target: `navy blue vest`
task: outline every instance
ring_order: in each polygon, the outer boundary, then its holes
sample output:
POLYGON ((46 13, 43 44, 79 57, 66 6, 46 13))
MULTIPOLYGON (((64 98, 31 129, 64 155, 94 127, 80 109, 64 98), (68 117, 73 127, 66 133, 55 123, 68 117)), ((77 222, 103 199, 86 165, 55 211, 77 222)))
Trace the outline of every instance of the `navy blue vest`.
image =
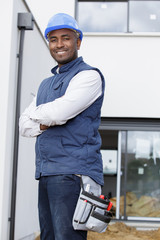
POLYGON ((92 178, 101 185, 103 185, 103 175, 102 160, 100 152, 101 140, 98 130, 100 122, 100 110, 102 105, 104 92, 104 78, 99 70, 88 65, 83 60, 81 56, 71 62, 64 65, 59 69, 59 73, 56 72, 57 66, 52 69, 53 76, 44 80, 40 85, 37 96, 37 106, 54 100, 64 95, 70 81, 75 75, 81 71, 94 69, 94 70, 98 71, 102 79, 102 94, 91 106, 75 117, 63 125, 57 125, 49 128, 37 137, 36 146, 36 179, 40 178, 40 176, 44 176, 64 174, 79 174, 86 175, 92 178))

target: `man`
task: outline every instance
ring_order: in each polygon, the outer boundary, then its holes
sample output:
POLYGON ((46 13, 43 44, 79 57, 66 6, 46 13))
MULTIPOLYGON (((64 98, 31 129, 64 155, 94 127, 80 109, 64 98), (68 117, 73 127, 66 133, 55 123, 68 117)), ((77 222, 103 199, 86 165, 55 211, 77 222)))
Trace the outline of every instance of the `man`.
POLYGON ((87 239, 87 231, 75 231, 72 226, 72 219, 80 191, 80 176, 84 175, 88 176, 101 185, 103 185, 103 180, 102 161, 100 152, 101 140, 98 132, 98 128, 100 123, 100 110, 102 105, 104 90, 104 78, 99 70, 88 65, 83 61, 82 57, 78 57, 78 51, 80 47, 83 35, 74 18, 64 13, 60 13, 53 16, 49 22, 45 32, 45 36, 49 43, 50 52, 53 58, 57 61, 58 65, 52 69, 53 76, 44 80, 40 85, 37 96, 26 110, 22 114, 20 118, 20 134, 27 137, 37 137, 36 144, 36 179, 39 179, 39 217, 42 240, 78 240, 87 239))

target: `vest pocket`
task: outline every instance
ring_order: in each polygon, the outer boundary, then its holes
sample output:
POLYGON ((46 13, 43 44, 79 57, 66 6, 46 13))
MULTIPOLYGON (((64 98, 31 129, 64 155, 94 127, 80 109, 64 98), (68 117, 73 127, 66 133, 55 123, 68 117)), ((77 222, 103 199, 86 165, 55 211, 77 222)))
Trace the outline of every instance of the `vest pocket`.
POLYGON ((68 154, 64 151, 64 147, 62 146, 61 137, 53 136, 47 133, 47 131, 42 134, 43 135, 39 142, 39 150, 40 148, 42 158, 46 159, 50 161, 56 161, 60 159, 68 156, 68 154))
POLYGON ((70 157, 81 159, 86 159, 88 155, 87 154, 87 146, 85 145, 81 145, 79 146, 74 144, 74 141, 72 145, 70 144, 64 144, 63 139, 61 139, 61 143, 64 150, 70 157))

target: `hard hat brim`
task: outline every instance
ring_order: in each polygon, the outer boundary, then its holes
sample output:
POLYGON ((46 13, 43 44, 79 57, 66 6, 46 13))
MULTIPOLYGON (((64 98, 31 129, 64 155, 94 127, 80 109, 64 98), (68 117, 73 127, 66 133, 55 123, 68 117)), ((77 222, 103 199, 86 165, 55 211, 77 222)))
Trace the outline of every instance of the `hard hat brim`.
POLYGON ((48 33, 54 30, 64 29, 68 29, 73 30, 79 33, 79 37, 81 41, 83 37, 83 34, 81 30, 80 32, 80 30, 75 28, 68 25, 60 25, 58 26, 54 26, 46 28, 45 33, 46 34, 44 34, 46 39, 48 40, 48 33))

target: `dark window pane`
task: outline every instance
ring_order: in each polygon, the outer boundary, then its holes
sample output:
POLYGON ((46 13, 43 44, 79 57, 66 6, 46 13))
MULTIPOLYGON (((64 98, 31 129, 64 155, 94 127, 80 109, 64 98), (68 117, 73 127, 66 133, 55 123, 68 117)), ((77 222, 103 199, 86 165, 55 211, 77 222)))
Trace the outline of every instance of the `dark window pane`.
POLYGON ((130 1, 130 27, 129 27, 131 32, 160 32, 160 1, 130 1))
POLYGON ((78 20, 80 28, 85 32, 126 32, 127 30, 127 2, 108 2, 105 1, 101 2, 79 2, 78 5, 78 20))

